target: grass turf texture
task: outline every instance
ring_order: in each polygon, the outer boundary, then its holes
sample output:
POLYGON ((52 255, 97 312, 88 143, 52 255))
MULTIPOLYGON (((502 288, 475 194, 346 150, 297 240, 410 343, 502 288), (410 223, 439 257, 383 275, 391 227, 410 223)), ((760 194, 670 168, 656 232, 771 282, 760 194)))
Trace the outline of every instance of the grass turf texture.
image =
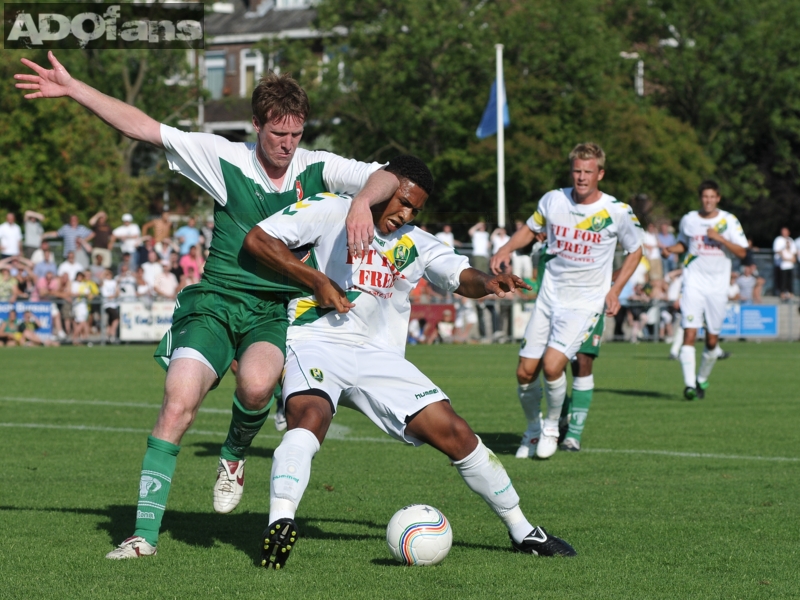
POLYGON ((570 541, 580 553, 577 559, 545 559, 511 553, 505 529, 482 501, 469 492, 447 460, 429 447, 414 449, 389 440, 360 414, 342 408, 315 462, 311 480, 298 516, 301 538, 284 571, 272 572, 255 566, 258 536, 267 523, 270 457, 280 438, 269 421, 251 449, 245 496, 233 515, 214 515, 210 500, 219 448, 227 428, 233 380, 231 375, 207 398, 191 432, 184 439, 156 557, 122 562, 104 560, 103 555, 132 532, 139 472, 147 434, 155 421, 164 379, 148 347, 0 349, 0 447, 4 461, 0 501, 0 598, 117 598, 131 594, 151 598, 444 598, 800 598, 797 499, 800 495, 800 455, 796 441, 798 352, 793 344, 728 344, 734 356, 716 365, 705 401, 683 402, 680 364, 668 361, 665 345, 607 345, 595 368, 596 391, 580 454, 558 452, 550 461, 519 460, 512 457, 525 424, 514 389, 515 346, 412 347, 407 355, 452 397, 454 406, 505 463, 531 521, 570 541), (401 567, 391 559, 385 543, 385 525, 396 510, 409 503, 430 503, 444 512, 454 528, 454 547, 442 565, 427 569, 401 567))

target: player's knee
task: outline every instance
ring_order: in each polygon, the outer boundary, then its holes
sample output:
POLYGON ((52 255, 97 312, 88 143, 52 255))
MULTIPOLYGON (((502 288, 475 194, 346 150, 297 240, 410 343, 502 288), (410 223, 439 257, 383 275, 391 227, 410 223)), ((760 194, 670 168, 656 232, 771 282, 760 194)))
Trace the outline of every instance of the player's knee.
POLYGON ((332 421, 332 410, 329 403, 325 398, 314 396, 297 396, 289 399, 286 406, 286 415, 288 428, 291 429, 299 428, 306 429, 316 434, 324 434, 332 421))
POLYGON ((554 364, 544 364, 543 370, 545 377, 548 381, 554 381, 560 378, 563 373, 564 368, 560 365, 554 364))
POLYGON ((274 390, 275 384, 271 377, 262 374, 258 376, 252 377, 239 381, 236 393, 239 401, 246 410, 260 410, 268 403, 272 396, 274 390))
POLYGON ((535 369, 532 369, 521 363, 518 366, 516 375, 519 384, 528 384, 533 382, 535 378, 536 374, 535 369))
POLYGON ((174 432, 185 432, 192 424, 196 415, 195 403, 188 401, 184 398, 167 396, 159 417, 159 422, 162 427, 174 432))

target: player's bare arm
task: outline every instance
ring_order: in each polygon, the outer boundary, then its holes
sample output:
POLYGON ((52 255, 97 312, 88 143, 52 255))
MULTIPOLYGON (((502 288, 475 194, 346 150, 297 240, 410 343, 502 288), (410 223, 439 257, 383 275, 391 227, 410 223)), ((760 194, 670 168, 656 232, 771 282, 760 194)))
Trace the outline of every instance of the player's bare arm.
POLYGON ((380 203, 392 197, 399 186, 399 181, 395 175, 380 168, 370 175, 364 187, 353 199, 346 221, 348 249, 352 255, 362 258, 372 242, 374 237, 374 229, 373 218, 370 207, 380 203))
POLYGON ((510 260, 511 253, 530 244, 534 241, 536 235, 528 226, 524 225, 513 234, 508 242, 492 257, 490 265, 492 272, 496 274, 504 272, 506 266, 510 265, 510 260))
POLYGON ((634 272, 641 260, 642 254, 642 247, 640 247, 626 256, 621 267, 617 272, 614 282, 605 299, 606 309, 606 315, 610 317, 615 316, 619 311, 621 307, 619 297, 622 290, 634 272))
POLYGON ((468 268, 460 273, 460 286, 454 293, 471 298, 481 298, 485 296, 494 294, 501 298, 508 296, 511 297, 518 288, 530 290, 533 289, 517 276, 509 274, 501 274, 492 276, 473 268, 468 268))
POLYGON ((730 252, 740 259, 745 259, 747 248, 738 245, 728 240, 714 228, 709 227, 706 234, 708 238, 722 245, 730 252))
POLYGON ((20 61, 36 74, 15 74, 15 88, 32 91, 24 96, 27 99, 69 97, 88 109, 109 125, 127 137, 152 144, 157 147, 164 148, 160 131, 160 123, 133 106, 104 94, 88 85, 72 77, 56 58, 52 52, 48 52, 48 58, 53 68, 48 70, 25 58, 20 61))
POLYGON ((317 302, 324 308, 333 308, 340 313, 346 313, 355 305, 348 300, 344 291, 334 282, 323 273, 307 265, 294 256, 285 243, 265 233, 260 227, 256 226, 246 235, 243 247, 261 263, 299 283, 313 290, 317 302))
POLYGON ((685 253, 686 249, 685 245, 681 242, 677 242, 676 244, 669 246, 663 247, 661 251, 662 257, 667 258, 672 254, 680 254, 685 253))

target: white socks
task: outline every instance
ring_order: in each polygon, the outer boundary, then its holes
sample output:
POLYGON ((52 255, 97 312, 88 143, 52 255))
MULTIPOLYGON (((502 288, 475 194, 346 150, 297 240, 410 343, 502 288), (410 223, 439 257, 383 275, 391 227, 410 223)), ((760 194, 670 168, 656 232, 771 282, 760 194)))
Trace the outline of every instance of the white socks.
POLYGON ((294 518, 297 508, 310 479, 312 458, 320 448, 317 438, 310 430, 298 428, 287 432, 274 453, 271 474, 269 524, 281 518, 294 518))
POLYGON ((681 347, 679 358, 683 373, 685 386, 687 387, 696 388, 696 351, 694 346, 689 346, 685 345, 681 347))
POLYGON ((676 318, 676 322, 674 326, 674 335, 672 344, 670 348, 670 355, 674 357, 678 357, 680 349, 683 344, 683 329, 680 324, 680 320, 676 318))
POLYGON ((566 376, 563 372, 560 377, 554 381, 544 381, 544 395, 547 401, 548 410, 545 419, 549 421, 557 421, 560 419, 562 407, 566 396, 567 386, 567 380, 566 376))
POLYGON ((541 427, 539 424, 540 420, 539 416, 541 407, 542 388, 538 378, 530 383, 518 385, 518 394, 521 406, 528 421, 528 430, 534 430, 541 427))
POLYGON ((708 379, 713 368, 721 352, 720 353, 718 344, 715 348, 710 350, 706 348, 702 354, 697 380, 702 383, 705 383, 708 379))
POLYGON ((534 528, 526 519, 519 506, 520 500, 503 466, 494 454, 484 446, 478 437, 478 445, 474 451, 462 460, 453 463, 469 488, 484 499, 505 524, 515 541, 520 543, 529 532, 534 528))

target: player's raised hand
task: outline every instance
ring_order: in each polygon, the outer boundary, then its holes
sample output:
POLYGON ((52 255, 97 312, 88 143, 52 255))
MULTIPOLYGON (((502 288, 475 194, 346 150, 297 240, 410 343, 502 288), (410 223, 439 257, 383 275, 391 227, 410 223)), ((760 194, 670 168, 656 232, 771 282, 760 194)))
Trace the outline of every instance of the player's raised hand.
POLYGON ((719 242, 724 239, 722 235, 713 227, 709 227, 705 235, 711 240, 719 242))
POLYGON ((349 301, 346 294, 336 282, 327 277, 321 277, 319 283, 314 286, 314 294, 319 304, 322 308, 333 308, 339 313, 346 313, 356 305, 349 301))
POLYGON ((24 90, 34 90, 33 92, 25 95, 25 99, 50 98, 55 98, 69 95, 70 85, 73 80, 67 71, 56 58, 52 52, 48 52, 48 58, 53 68, 48 70, 25 58, 21 58, 21 62, 37 74, 16 74, 14 77, 17 82, 14 87, 24 90))
POLYGON ((366 201, 354 199, 347 216, 346 223, 348 251, 354 257, 363 258, 365 255, 374 238, 374 230, 373 217, 368 204, 366 201))
POLYGON ((509 274, 499 274, 485 282, 487 294, 494 294, 501 298, 511 295, 519 288, 532 290, 531 286, 525 283, 522 279, 515 275, 509 274))

